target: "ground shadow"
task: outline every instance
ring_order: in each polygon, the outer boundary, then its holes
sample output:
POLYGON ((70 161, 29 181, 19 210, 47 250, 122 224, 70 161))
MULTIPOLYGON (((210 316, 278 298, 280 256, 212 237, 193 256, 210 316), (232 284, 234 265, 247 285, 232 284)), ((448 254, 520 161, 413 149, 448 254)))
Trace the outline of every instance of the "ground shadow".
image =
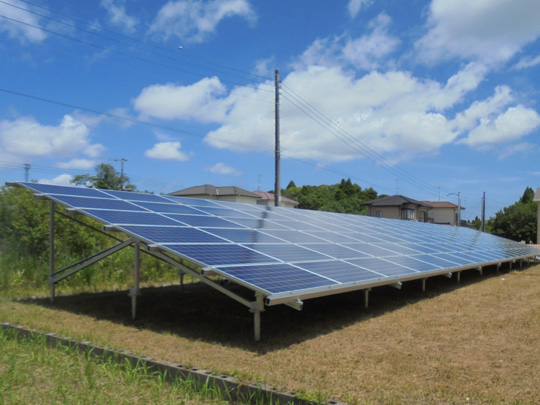
MULTIPOLYGON (((19 298, 19 302, 36 304, 139 328, 232 347, 238 347, 261 354, 287 347, 383 314, 425 299, 429 299, 490 277, 501 275, 495 267, 487 267, 482 274, 474 270, 462 271, 459 283, 455 273, 451 279, 441 276, 428 278, 425 293, 419 280, 404 282, 401 290, 387 286, 375 288, 369 294, 369 309, 364 310, 364 292, 359 291, 306 300, 302 312, 283 305, 268 307, 262 314, 262 340, 258 344, 253 341, 253 317, 247 308, 224 295, 201 283, 186 284, 183 288, 178 285, 173 286, 144 288, 138 300, 136 321, 131 319, 131 300, 125 291, 90 293, 58 296, 53 304, 49 298, 19 298)), ((241 287, 237 287, 240 294, 245 294, 241 287)))

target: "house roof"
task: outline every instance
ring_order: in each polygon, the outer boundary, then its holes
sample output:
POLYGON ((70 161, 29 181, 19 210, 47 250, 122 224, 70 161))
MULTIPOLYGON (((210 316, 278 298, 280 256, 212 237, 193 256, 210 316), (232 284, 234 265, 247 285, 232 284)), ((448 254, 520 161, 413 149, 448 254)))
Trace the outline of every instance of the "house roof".
POLYGON ((537 188, 533 201, 536 201, 540 203, 540 187, 538 188, 537 188))
POLYGON ((170 193, 168 195, 177 196, 195 196, 199 195, 216 196, 241 196, 254 198, 258 199, 262 197, 259 195, 235 186, 218 187, 211 185, 207 184, 184 189, 170 193))
MULTIPOLYGON (((434 208, 456 208, 457 210, 458 206, 457 205, 450 202, 444 201, 421 201, 424 203, 434 208)), ((466 208, 462 206, 461 205, 461 209, 463 210, 466 208)))
MULTIPOLYGON (((272 193, 266 192, 259 190, 255 190, 257 191, 252 192, 258 195, 263 199, 261 200, 275 200, 275 195, 272 193)), ((281 200, 284 201, 288 202, 288 203, 297 205, 300 203, 296 201, 283 196, 281 196, 281 200)))
POLYGON ((361 205, 372 206, 401 206, 405 204, 413 204, 421 206, 429 207, 429 205, 423 202, 419 201, 400 195, 394 195, 366 202, 361 205))

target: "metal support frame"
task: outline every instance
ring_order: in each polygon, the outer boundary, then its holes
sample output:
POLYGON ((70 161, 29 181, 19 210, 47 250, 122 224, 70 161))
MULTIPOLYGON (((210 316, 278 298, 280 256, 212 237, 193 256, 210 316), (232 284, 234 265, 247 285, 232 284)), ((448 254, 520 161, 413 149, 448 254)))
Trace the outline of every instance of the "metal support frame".
MULTIPOLYGON (((256 292, 256 299, 252 302, 238 295, 194 270, 184 265, 178 261, 157 250, 152 251, 154 256, 176 267, 184 272, 196 278, 211 287, 217 290, 247 307, 254 315, 254 338, 256 342, 260 341, 261 318, 260 313, 264 311, 266 296, 260 292, 256 292)), ((299 299, 296 305, 300 305, 301 301, 299 299)), ((289 300, 291 304, 296 300, 289 300)), ((150 245, 149 248, 153 248, 150 245)))
POLYGON ((137 302, 137 298, 140 294, 140 243, 137 241, 134 245, 134 259, 133 274, 133 278, 134 286, 130 290, 129 295, 132 300, 132 319, 135 320, 136 318, 137 302))
POLYGON ((457 271, 459 272, 456 272, 457 282, 460 283, 460 279, 461 271, 457 271))
POLYGON ((368 309, 369 297, 369 292, 372 290, 370 288, 363 290, 364 292, 364 309, 366 310, 368 309))
MULTIPOLYGON (((55 224, 55 205, 54 201, 50 200, 49 230, 49 257, 50 277, 51 281, 54 277, 55 259, 55 228, 54 230, 55 224)), ((55 287, 56 281, 51 283, 51 302, 54 302, 55 298, 55 287)))
POLYGON ((74 274, 99 261, 136 242, 132 239, 129 239, 119 244, 104 250, 104 251, 98 253, 83 259, 76 263, 70 265, 60 270, 55 272, 53 271, 49 280, 49 283, 53 285, 62 280, 74 274), (64 272, 70 269, 73 269, 66 273, 59 276, 57 275, 64 272))
POLYGON ((426 290, 426 280, 428 279, 424 278, 422 280, 421 278, 422 288, 422 292, 425 292, 426 290))

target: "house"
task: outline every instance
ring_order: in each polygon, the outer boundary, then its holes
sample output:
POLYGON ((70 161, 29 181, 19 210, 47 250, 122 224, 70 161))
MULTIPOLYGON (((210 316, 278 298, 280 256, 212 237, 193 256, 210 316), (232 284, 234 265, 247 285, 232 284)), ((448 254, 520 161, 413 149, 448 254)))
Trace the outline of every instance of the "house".
MULTIPOLYGON (((256 203, 260 205, 268 205, 275 206, 275 195, 272 193, 264 192, 260 190, 257 190, 253 193, 260 195, 261 199, 257 200, 256 203)), ((297 208, 299 204, 297 201, 281 196, 280 201, 280 206, 282 207, 297 208)))
POLYGON ((394 195, 363 203, 363 205, 368 207, 368 216, 396 219, 411 220, 422 222, 431 222, 429 220, 428 211, 432 208, 428 204, 400 195, 394 195))
MULTIPOLYGON (((457 225, 458 221, 458 206, 450 202, 444 201, 421 201, 425 204, 431 207, 431 209, 429 212, 429 222, 433 222, 439 224, 453 225, 453 226, 457 225)), ((461 210, 466 209, 462 205, 461 210)))
POLYGON ((540 244, 540 188, 537 188, 533 201, 537 202, 538 206, 537 211, 537 240, 536 242, 539 246, 540 244))
POLYGON ((235 186, 219 187, 208 185, 197 186, 170 193, 168 194, 172 196, 176 196, 216 200, 220 200, 234 202, 256 204, 262 197, 257 194, 235 186))

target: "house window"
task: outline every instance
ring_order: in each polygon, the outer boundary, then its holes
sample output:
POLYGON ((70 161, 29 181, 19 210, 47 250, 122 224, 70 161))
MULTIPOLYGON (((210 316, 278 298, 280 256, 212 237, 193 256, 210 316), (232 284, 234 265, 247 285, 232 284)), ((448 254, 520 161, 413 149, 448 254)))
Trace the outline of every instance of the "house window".
POLYGON ((402 209, 401 214, 401 219, 406 220, 413 220, 414 218, 414 210, 412 209, 402 209))
POLYGON ((382 216, 382 210, 376 210, 375 212, 375 216, 379 218, 382 218, 383 214, 382 216))

